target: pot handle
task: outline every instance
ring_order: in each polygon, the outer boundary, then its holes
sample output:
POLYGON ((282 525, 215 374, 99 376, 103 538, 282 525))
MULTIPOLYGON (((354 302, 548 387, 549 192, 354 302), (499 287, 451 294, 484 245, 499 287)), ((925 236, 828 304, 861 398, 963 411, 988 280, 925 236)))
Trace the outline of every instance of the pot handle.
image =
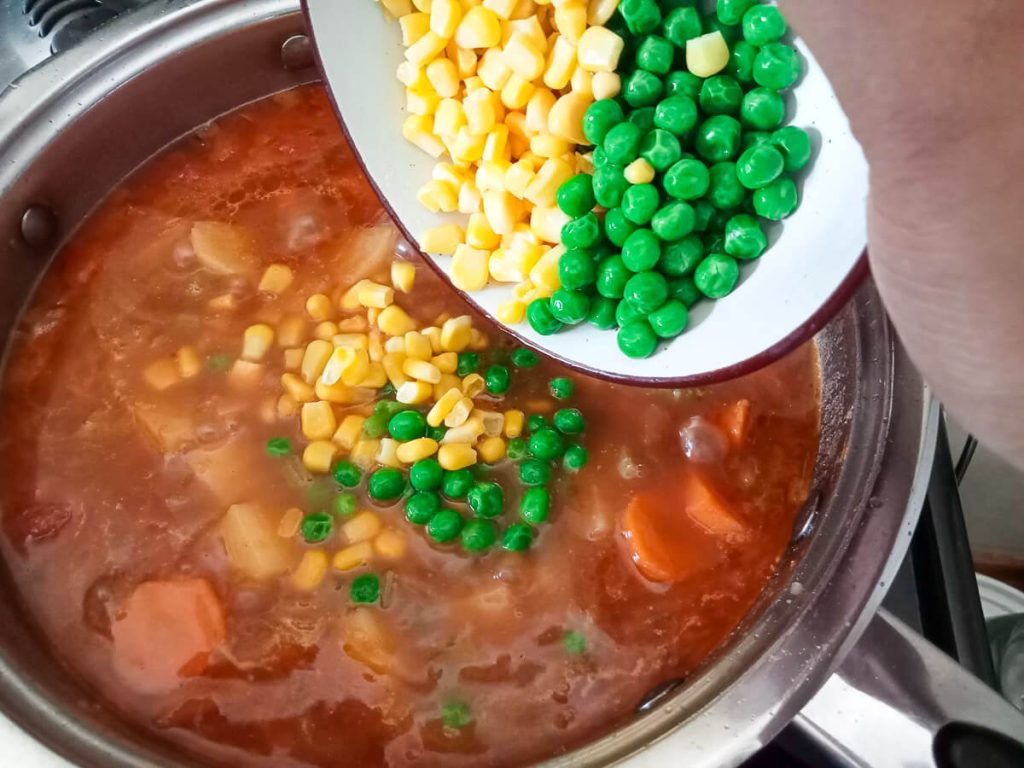
POLYGON ((852 768, 979 768, 1008 768, 1024 766, 1024 716, 990 688, 885 610, 881 610, 841 665, 794 721, 799 739, 836 765, 852 768))

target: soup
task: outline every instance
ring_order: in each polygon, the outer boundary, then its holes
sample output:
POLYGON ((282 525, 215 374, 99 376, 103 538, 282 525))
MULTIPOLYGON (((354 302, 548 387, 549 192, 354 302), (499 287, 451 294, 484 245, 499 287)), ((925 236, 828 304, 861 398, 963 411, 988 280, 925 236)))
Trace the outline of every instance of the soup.
POLYGON ((516 765, 563 753, 627 721, 648 690, 694 672, 737 626, 770 580, 809 487, 817 445, 819 410, 817 356, 810 345, 759 373, 712 388, 680 391, 629 388, 588 378, 521 350, 416 261, 385 217, 318 88, 308 87, 258 103, 220 120, 151 162, 104 203, 65 248, 43 282, 17 334, 4 382, 4 553, 17 584, 56 657, 136 725, 210 763, 259 766, 516 765), (434 410, 450 388, 458 391, 441 421, 434 410), (311 374, 311 346, 331 354, 311 374))

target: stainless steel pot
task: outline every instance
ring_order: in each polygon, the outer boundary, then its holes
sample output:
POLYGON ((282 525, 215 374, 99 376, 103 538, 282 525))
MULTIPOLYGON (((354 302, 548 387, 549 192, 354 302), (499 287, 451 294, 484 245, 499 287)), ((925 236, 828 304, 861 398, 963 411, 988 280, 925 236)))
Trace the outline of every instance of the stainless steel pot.
MULTIPOLYGON (((638 705, 636 717, 609 736, 553 762, 558 765, 603 765, 626 759, 645 765, 735 765, 773 737, 820 689, 871 621, 888 584, 904 554, 922 502, 932 455, 938 411, 891 331, 875 291, 868 285, 819 337, 823 377, 822 436, 813 491, 777 575, 743 625, 697 675, 666 686, 638 705)), ((99 200, 155 152, 214 117, 263 96, 317 79, 297 0, 159 0, 96 33, 85 42, 16 80, 0 98, 0 332, 6 337, 52 256, 99 200)), ((195 761, 128 725, 53 659, 4 572, 0 587, 0 707, 30 734, 76 763, 92 766, 186 766, 195 761)), ((901 650, 942 669, 959 690, 982 696, 965 673, 937 658, 895 622, 886 619, 872 628, 890 650, 901 650)), ((837 731, 827 718, 834 709, 818 698, 803 720, 823 744, 837 731)), ((991 701, 985 715, 991 726, 1012 733, 1017 723, 991 701)), ((864 690, 866 683, 835 676, 822 694, 848 683, 864 690)), ((920 727, 930 734, 948 719, 934 713, 920 727)))

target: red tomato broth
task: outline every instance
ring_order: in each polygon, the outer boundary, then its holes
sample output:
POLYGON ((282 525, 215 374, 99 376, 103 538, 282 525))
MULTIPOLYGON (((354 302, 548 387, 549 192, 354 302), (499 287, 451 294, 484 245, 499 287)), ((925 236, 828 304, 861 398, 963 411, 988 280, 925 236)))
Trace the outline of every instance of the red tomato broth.
MULTIPOLYGON (((297 592, 285 579, 240 579, 227 561, 217 528, 228 504, 253 498, 280 512, 308 501, 263 445, 279 435, 303 444, 297 418, 266 421, 267 404, 280 393, 276 367, 252 388, 239 391, 214 371, 155 394, 139 375, 153 359, 193 343, 203 356, 238 353, 243 328, 302 310, 302 296, 385 273, 391 257, 370 263, 353 251, 354 231, 381 220, 381 208, 342 137, 323 93, 313 86, 258 103, 225 118, 150 163, 105 202, 61 254, 26 314, 6 376, 2 452, 8 468, 3 511, 4 548, 13 575, 58 658, 140 726, 213 761, 260 765, 510 765, 549 757, 600 735, 627 717, 648 689, 692 672, 727 638, 761 594, 789 541, 794 519, 807 494, 817 447, 819 409, 817 355, 810 345, 759 373, 709 389, 677 391, 633 389, 578 376, 550 362, 514 375, 512 396, 519 404, 540 398, 553 375, 572 375, 578 390, 570 403, 586 415, 589 464, 553 483, 553 514, 530 551, 470 557, 429 542, 393 505, 380 514, 409 541, 406 556, 393 564, 388 606, 352 609, 347 588, 355 572, 332 572, 314 592, 297 592), (644 495, 659 511, 687 508, 679 477, 697 471, 743 531, 726 537, 699 530, 665 547, 698 561, 678 583, 651 582, 637 570, 623 527, 630 500, 644 495), (253 233, 262 264, 286 263, 296 272, 295 284, 278 299, 258 298, 253 282, 204 272, 179 247, 192 221, 211 219, 243 224, 253 233), (189 605, 168 619, 185 665, 168 675, 166 660, 126 673, 114 639, 144 623, 126 616, 140 583, 193 584, 209 583, 223 605, 224 637, 202 587, 171 587, 155 611, 189 605), (679 429, 695 417, 720 426, 711 461, 689 461, 680 447, 679 429), (453 699, 470 704, 473 721, 460 731, 442 727, 440 709, 453 699), (222 475, 213 494, 187 456, 209 449, 222 475), (208 299, 229 291, 238 297, 234 312, 212 311, 208 299), (562 645, 568 629, 585 637, 586 653, 573 656, 562 645), (190 611, 201 627, 182 626, 190 611)), ((424 322, 443 311, 465 312, 456 295, 420 266, 413 295, 399 302, 424 322)), ((511 345, 479 318, 495 345, 511 345)), ((493 473, 511 488, 507 461, 493 473)), ((515 495, 508 495, 505 516, 513 517, 515 495)), ((306 544, 290 542, 296 560, 306 544)))

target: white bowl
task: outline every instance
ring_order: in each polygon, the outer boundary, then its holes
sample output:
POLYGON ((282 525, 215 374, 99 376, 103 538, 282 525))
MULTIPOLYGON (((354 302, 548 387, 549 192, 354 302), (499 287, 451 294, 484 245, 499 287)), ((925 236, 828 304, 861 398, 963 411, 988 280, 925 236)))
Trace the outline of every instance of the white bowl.
MULTIPOLYGON (((703 301, 694 307, 688 330, 647 359, 632 360, 618 350, 615 332, 598 330, 587 323, 551 336, 541 336, 525 323, 507 328, 524 342, 581 370, 609 378, 665 386, 695 385, 730 378, 761 367, 806 341, 842 307, 866 274, 868 166, 830 84, 808 48, 797 38, 794 43, 805 59, 805 76, 787 99, 791 124, 807 129, 817 140, 814 159, 799 181, 802 205, 792 217, 768 228, 771 247, 759 260, 741 265, 741 281, 732 295, 715 302, 703 301)), ((446 221, 465 222, 464 214, 433 214, 422 207, 415 197, 437 161, 403 139, 404 88, 394 76, 403 54, 398 23, 386 18, 379 4, 370 0, 304 0, 322 69, 344 129, 362 165, 388 210, 413 242, 424 231, 446 221)), ((498 303, 510 297, 511 285, 493 285, 464 297, 492 318, 498 303)), ((426 254, 426 258, 443 274, 449 274, 450 257, 426 254)))

